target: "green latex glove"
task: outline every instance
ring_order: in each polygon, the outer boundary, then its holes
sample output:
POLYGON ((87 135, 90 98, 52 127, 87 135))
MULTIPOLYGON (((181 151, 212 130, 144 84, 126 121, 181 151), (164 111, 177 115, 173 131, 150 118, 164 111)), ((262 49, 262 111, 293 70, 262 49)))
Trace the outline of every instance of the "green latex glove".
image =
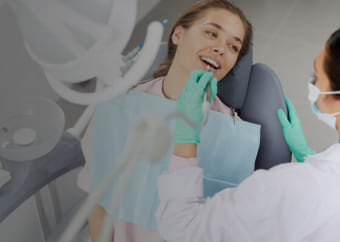
MULTIPOLYGON (((195 70, 190 73, 189 78, 183 90, 177 100, 177 106, 176 108, 178 112, 182 112, 189 120, 197 124, 202 124, 204 117, 202 110, 202 105, 206 88, 209 81, 211 80, 210 85, 210 101, 211 103, 217 93, 217 78, 210 79, 214 76, 212 72, 207 72, 203 70, 195 70)), ((186 123, 182 119, 178 118, 176 120, 176 127, 174 135, 174 139, 176 143, 193 143, 200 144, 200 130, 193 128, 186 123)))
POLYGON ((303 162, 306 156, 316 154, 316 152, 309 147, 304 136, 300 121, 298 117, 295 109, 293 105, 289 99, 285 97, 286 104, 288 111, 289 121, 286 115, 282 109, 278 109, 277 112, 278 117, 283 129, 285 140, 289 147, 289 148, 295 157, 298 162, 303 162))

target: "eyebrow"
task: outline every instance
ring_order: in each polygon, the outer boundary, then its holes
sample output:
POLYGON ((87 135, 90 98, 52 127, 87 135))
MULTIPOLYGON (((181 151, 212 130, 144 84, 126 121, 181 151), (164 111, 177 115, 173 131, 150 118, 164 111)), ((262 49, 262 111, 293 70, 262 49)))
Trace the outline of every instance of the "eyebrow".
MULTIPOLYGON (((216 28, 225 32, 227 31, 220 25, 213 22, 208 22, 210 23, 206 23, 203 25, 210 25, 216 28)), ((232 37, 238 42, 240 42, 242 45, 242 42, 240 38, 236 36, 232 37)))

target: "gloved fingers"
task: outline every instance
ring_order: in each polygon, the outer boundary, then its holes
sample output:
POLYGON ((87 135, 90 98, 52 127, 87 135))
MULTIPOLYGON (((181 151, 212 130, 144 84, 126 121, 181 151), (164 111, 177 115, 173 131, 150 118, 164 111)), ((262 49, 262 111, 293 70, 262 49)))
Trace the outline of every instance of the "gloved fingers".
POLYGON ((213 78, 210 83, 210 95, 211 99, 210 101, 211 103, 217 94, 217 78, 213 78))
POLYGON ((206 72, 199 78, 198 82, 198 86, 199 90, 205 91, 206 88, 209 81, 210 81, 213 76, 213 72, 206 72))
POLYGON ((288 119, 287 120, 287 116, 286 114, 282 109, 278 109, 277 112, 278 118, 280 122, 282 127, 283 127, 283 129, 290 127, 291 127, 291 125, 288 119))
POLYGON ((293 125, 294 124, 300 123, 300 121, 296 112, 295 108, 291 102, 288 98, 288 97, 285 96, 285 100, 288 111, 289 117, 289 119, 293 125))
POLYGON ((193 71, 189 74, 189 78, 186 84, 186 88, 190 90, 193 88, 195 88, 201 77, 205 72, 204 70, 198 69, 193 71))

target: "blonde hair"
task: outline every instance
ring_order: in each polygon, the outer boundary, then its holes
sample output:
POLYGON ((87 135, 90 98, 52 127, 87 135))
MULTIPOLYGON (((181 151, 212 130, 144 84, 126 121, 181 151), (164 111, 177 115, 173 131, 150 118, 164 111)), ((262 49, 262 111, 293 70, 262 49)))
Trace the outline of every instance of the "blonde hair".
POLYGON ((173 43, 172 38, 174 31, 177 26, 181 26, 186 29, 190 28, 194 22, 202 16, 206 10, 214 8, 224 9, 228 11, 239 16, 244 26, 245 34, 241 49, 239 55, 238 60, 247 53, 249 48, 252 36, 252 26, 246 18, 241 10, 227 1, 225 0, 200 0, 190 6, 178 19, 172 28, 168 40, 168 50, 167 57, 153 73, 155 79, 156 78, 167 75, 171 65, 177 49, 177 46, 173 43))

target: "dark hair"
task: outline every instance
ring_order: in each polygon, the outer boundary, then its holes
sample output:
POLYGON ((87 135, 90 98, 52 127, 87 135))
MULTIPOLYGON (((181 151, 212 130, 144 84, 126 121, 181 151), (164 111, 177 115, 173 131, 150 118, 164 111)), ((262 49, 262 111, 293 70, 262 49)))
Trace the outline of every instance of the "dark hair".
MULTIPOLYGON (((327 75, 330 81, 330 85, 332 90, 335 91, 339 91, 340 89, 340 28, 339 28, 331 35, 326 44, 326 55, 324 63, 324 68, 327 75)), ((334 98, 340 99, 340 94, 334 94, 334 98)))
POLYGON ((249 48, 252 37, 252 26, 246 18, 241 10, 227 1, 225 0, 200 0, 190 6, 178 19, 172 28, 168 40, 168 53, 166 58, 154 72, 154 78, 167 75, 168 72, 171 65, 177 49, 177 46, 173 43, 172 38, 174 31, 177 26, 181 26, 186 29, 192 26, 193 23, 204 14, 205 11, 209 9, 214 8, 224 9, 240 17, 244 27, 245 33, 244 39, 242 45, 238 58, 239 59, 247 53, 249 48))

